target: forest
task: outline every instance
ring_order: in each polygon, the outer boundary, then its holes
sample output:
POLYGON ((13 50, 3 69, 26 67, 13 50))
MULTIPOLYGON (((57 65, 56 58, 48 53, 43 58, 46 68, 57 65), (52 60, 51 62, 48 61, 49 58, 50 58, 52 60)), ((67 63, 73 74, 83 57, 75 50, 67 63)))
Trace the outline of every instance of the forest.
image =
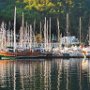
POLYGON ((24 13, 25 22, 27 22, 29 24, 34 24, 35 22, 36 28, 35 27, 36 32, 38 32, 40 27, 40 22, 44 23, 44 18, 46 17, 48 21, 50 17, 51 19, 51 26, 52 32, 57 32, 57 19, 58 17, 60 24, 59 22, 60 26, 60 32, 64 35, 66 35, 66 15, 68 12, 69 16, 69 34, 72 35, 76 35, 79 39, 79 18, 81 18, 81 28, 82 40, 85 41, 88 37, 89 28, 90 10, 90 0, 0 0, 0 24, 3 20, 8 25, 9 22, 11 22, 13 26, 14 11, 15 5, 17 9, 17 30, 18 30, 21 24, 22 20, 22 13, 24 13))

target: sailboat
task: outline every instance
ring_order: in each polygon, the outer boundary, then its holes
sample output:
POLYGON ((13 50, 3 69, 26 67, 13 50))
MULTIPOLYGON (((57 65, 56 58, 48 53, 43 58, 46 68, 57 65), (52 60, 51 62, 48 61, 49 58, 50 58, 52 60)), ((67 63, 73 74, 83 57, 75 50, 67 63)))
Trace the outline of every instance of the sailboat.
MULTIPOLYGON (((76 46, 79 45, 79 42, 78 38, 77 38, 74 36, 69 35, 69 15, 67 12, 66 19, 66 36, 63 36, 61 40, 62 44, 63 46, 64 44, 64 47, 62 51, 60 52, 66 55, 68 54, 70 57, 79 57, 83 56, 82 52, 80 48, 81 47, 76 46)), ((80 29, 81 31, 81 27, 80 25, 80 29)), ((81 19, 80 22, 78 23, 81 23, 81 19)), ((81 36, 81 33, 80 34, 81 36)), ((80 39, 81 41, 81 38, 80 39)))
POLYGON ((88 56, 89 58, 90 54, 90 25, 88 29, 89 29, 89 30, 88 34, 89 33, 88 37, 89 35, 89 41, 88 39, 89 46, 86 46, 82 45, 81 48, 82 52, 85 57, 88 56))
POLYGON ((10 37, 10 33, 6 31, 9 31, 5 29, 7 28, 4 27, 4 23, 3 26, 1 27, 2 31, 2 37, 1 35, 2 39, 1 42, 2 40, 2 46, 1 44, 2 47, 0 51, 0 56, 3 57, 10 57, 15 56, 16 45, 16 41, 15 43, 16 39, 15 28, 16 30, 15 26, 16 28, 15 24, 16 26, 16 8, 15 6, 14 19, 14 47, 9 46, 11 47, 7 47, 7 45, 3 42, 7 42, 8 45, 11 41, 10 38, 8 39, 10 40, 6 40, 6 36, 8 35, 8 37, 10 37))
MULTIPOLYGON (((3 25, 2 29, 3 28, 5 30, 2 30, 2 41, 1 39, 2 43, 1 45, 2 47, 0 51, 0 56, 5 57, 10 57, 25 56, 32 56, 30 57, 35 56, 41 55, 41 52, 38 51, 34 49, 33 51, 32 46, 32 41, 33 43, 32 38, 33 33, 32 29, 32 25, 28 26, 27 25, 26 23, 26 28, 24 26, 24 19, 22 22, 22 33, 19 34, 21 34, 20 41, 21 46, 22 50, 21 51, 18 45, 17 46, 16 37, 16 8, 15 6, 14 17, 14 29, 13 36, 15 36, 11 38, 14 38, 13 45, 12 47, 10 46, 7 47, 6 45, 4 48, 4 44, 5 38, 3 37, 6 37, 6 31, 3 27, 5 26, 3 25), (24 31, 25 28, 27 30, 24 31)), ((10 37, 10 29, 9 31, 8 33, 7 31, 8 34, 9 32, 9 34, 8 37, 9 37, 8 40, 10 44, 11 42, 9 35, 10 37)))

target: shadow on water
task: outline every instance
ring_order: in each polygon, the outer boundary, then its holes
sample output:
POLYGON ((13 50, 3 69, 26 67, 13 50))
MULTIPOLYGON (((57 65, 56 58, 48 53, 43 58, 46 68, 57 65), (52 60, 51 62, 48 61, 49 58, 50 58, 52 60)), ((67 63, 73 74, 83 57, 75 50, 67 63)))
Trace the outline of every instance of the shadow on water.
POLYGON ((82 60, 83 59, 55 59, 49 60, 41 59, 39 60, 1 60, 0 63, 0 90, 90 90, 90 60, 86 59, 82 60))

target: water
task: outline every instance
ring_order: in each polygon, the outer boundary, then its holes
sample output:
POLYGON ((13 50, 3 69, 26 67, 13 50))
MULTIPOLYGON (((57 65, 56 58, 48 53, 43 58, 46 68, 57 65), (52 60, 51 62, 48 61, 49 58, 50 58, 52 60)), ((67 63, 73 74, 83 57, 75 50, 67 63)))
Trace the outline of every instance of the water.
POLYGON ((0 63, 0 90, 90 90, 90 60, 74 59, 67 59, 69 60, 63 59, 55 59, 53 60, 20 60, 16 61, 10 60, 1 60, 0 63))

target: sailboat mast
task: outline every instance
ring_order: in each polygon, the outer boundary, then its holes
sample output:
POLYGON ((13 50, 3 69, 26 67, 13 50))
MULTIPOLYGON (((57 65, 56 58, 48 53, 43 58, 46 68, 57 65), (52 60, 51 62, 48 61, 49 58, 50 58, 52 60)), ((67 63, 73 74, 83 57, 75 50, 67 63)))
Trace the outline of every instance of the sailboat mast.
POLYGON ((49 19, 49 41, 51 44, 51 16, 49 19))
POLYGON ((59 19, 57 17, 57 21, 58 31, 57 33, 58 37, 58 44, 60 42, 60 38, 59 40, 60 36, 60 30, 59 23, 59 19))
POLYGON ((67 12, 66 17, 66 34, 68 37, 69 33, 69 14, 67 12))
POLYGON ((16 8, 15 6, 14 17, 14 53, 16 49, 16 8))
POLYGON ((30 25, 30 33, 29 31, 30 35, 30 50, 32 50, 32 25, 30 25))
POLYGON ((24 13, 22 13, 22 24, 20 28, 20 44, 22 48, 24 41, 24 13))
POLYGON ((48 38, 48 19, 46 22, 46 37, 47 49, 48 47, 48 43, 49 45, 48 38))
POLYGON ((89 27, 89 46, 90 44, 90 25, 89 27))
POLYGON ((25 41, 24 38, 24 13, 22 13, 22 28, 20 33, 21 35, 21 46, 23 46, 23 41, 25 41))
POLYGON ((33 44, 35 48, 35 44, 36 32, 35 34, 36 28, 36 18, 34 21, 34 26, 32 34, 33 32, 33 44))
POLYGON ((40 35, 42 38, 42 25, 40 20, 40 35))
POLYGON ((46 16, 45 18, 44 29, 44 47, 46 51, 46 47, 48 47, 46 45, 47 41, 46 34, 47 36, 46 31, 46 16))
POLYGON ((49 48, 51 51, 51 45, 52 47, 51 42, 51 16, 49 19, 49 32, 48 30, 49 34, 49 48))
POLYGON ((79 24, 80 34, 80 45, 81 43, 81 24, 82 26, 81 20, 81 16, 79 20, 79 24))

